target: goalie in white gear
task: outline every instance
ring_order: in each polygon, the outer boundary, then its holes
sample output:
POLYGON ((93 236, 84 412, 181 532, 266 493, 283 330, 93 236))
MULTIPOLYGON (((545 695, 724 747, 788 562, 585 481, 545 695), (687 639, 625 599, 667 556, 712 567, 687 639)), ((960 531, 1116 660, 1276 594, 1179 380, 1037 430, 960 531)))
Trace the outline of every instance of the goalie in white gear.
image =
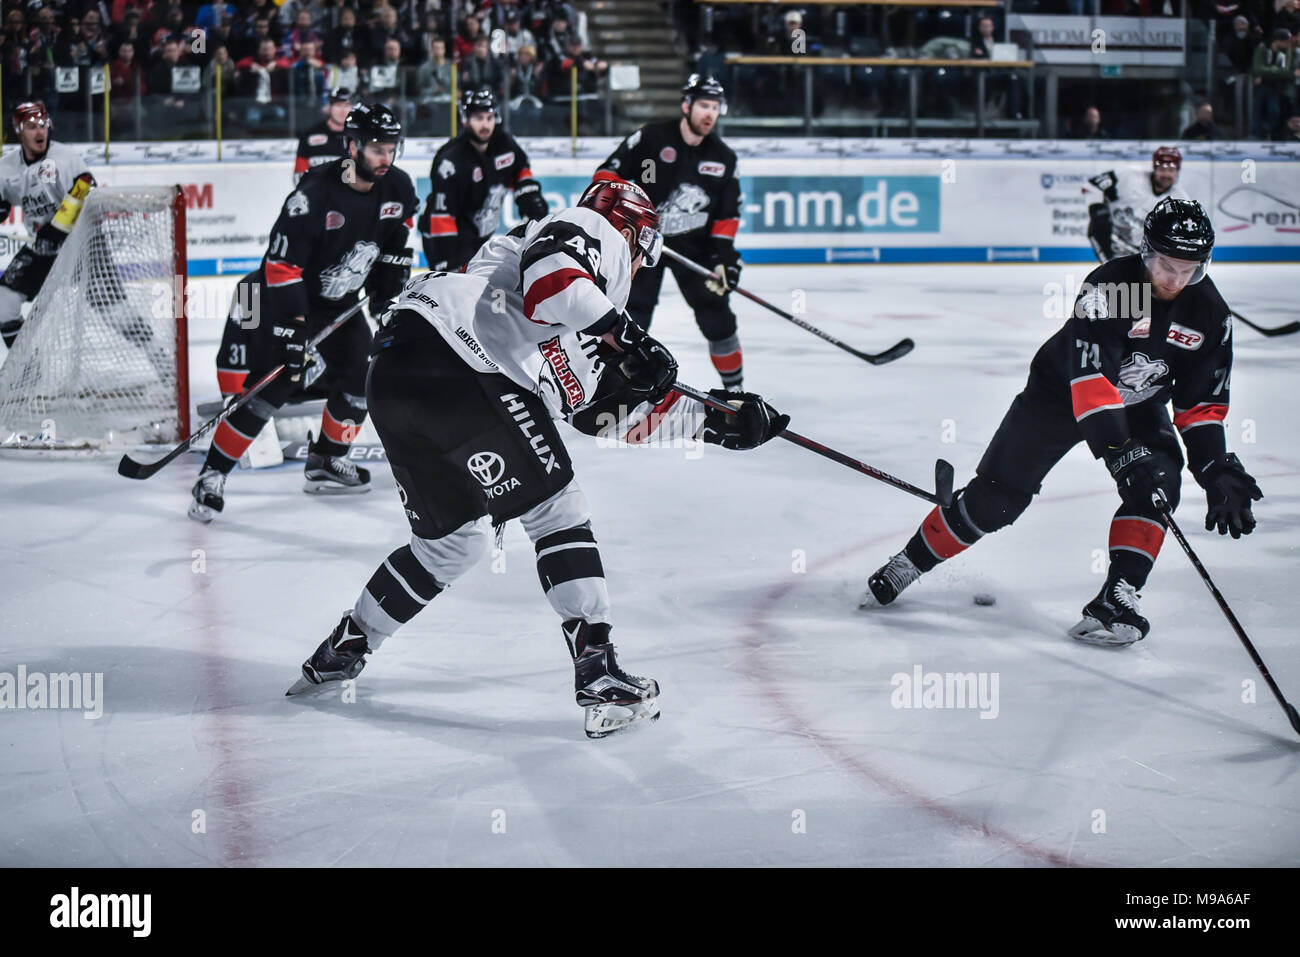
POLYGON ((1100 262, 1108 262, 1114 258, 1139 253, 1142 243, 1144 221, 1159 201, 1167 197, 1186 200, 1191 198, 1178 183, 1182 160, 1178 147, 1160 147, 1153 153, 1151 170, 1123 169, 1117 174, 1113 169, 1090 178, 1089 182, 1102 192, 1102 201, 1089 206, 1088 237, 1100 262))
POLYGON ((600 737, 658 715, 658 683, 621 671, 610 638, 610 602, 587 502, 575 479, 571 461, 553 419, 562 418, 585 433, 637 444, 668 437, 693 438, 735 449, 755 448, 784 429, 789 420, 754 394, 714 393, 732 402, 737 414, 722 414, 673 390, 677 368, 672 356, 624 313, 632 277, 641 265, 656 262, 662 245, 655 208, 638 186, 618 180, 592 183, 576 206, 491 239, 461 273, 431 272, 409 281, 379 332, 367 390, 370 411, 390 461, 413 538, 380 564, 348 613, 307 662, 290 695, 360 673, 370 653, 478 561, 493 538, 484 517, 497 529, 517 517, 535 545, 539 579, 562 624, 575 670, 575 698, 586 710, 587 736, 600 737))
POLYGON ((50 140, 51 119, 43 101, 22 102, 13 112, 12 124, 21 148, 6 152, 0 159, 0 219, 6 218, 14 206, 22 208, 25 227, 32 238, 17 252, 6 267, 0 283, 0 334, 7 348, 13 345, 23 324, 22 306, 39 292, 66 237, 75 224, 85 199, 95 182, 81 156, 69 146, 50 140))

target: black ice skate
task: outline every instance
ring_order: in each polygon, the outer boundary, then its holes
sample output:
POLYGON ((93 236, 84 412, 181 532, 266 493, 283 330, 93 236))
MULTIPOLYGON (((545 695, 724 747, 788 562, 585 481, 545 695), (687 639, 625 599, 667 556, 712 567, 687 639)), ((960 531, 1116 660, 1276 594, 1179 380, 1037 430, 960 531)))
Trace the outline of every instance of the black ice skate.
POLYGON ((192 500, 189 506, 188 515, 191 519, 204 523, 210 523, 224 507, 224 486, 227 476, 218 470, 204 467, 192 489, 192 500))
POLYGON ((1108 580, 1096 598, 1086 605, 1082 611, 1082 620, 1069 630, 1070 637, 1091 644, 1109 646, 1127 646, 1145 638, 1150 629, 1150 622, 1139 613, 1137 589, 1121 578, 1114 581, 1108 580))
POLYGON ((881 606, 890 605, 908 585, 918 580, 922 573, 904 551, 896 554, 868 579, 868 592, 864 594, 859 607, 865 607, 875 603, 881 606))
POLYGON ((302 675, 286 693, 288 697, 310 690, 320 690, 322 686, 330 682, 356 678, 366 665, 365 655, 371 653, 366 634, 352 621, 350 612, 344 616, 331 634, 302 666, 302 675))
POLYGON ((370 491, 370 474, 367 469, 356 466, 348 458, 323 455, 309 448, 304 472, 305 478, 303 491, 314 494, 359 494, 370 491))
POLYGON ((592 624, 580 618, 565 621, 562 627, 575 665, 575 700, 586 709, 585 730, 589 738, 602 738, 647 720, 653 721, 659 718, 658 694, 659 688, 657 681, 625 673, 618 665, 614 647, 609 640, 610 625, 606 624, 592 624))

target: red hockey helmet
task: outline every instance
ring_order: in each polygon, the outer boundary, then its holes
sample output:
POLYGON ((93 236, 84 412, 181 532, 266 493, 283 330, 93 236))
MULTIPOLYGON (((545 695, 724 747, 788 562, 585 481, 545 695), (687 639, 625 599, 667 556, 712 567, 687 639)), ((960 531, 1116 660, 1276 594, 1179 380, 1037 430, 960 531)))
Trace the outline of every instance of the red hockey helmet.
POLYGON ((658 231, 659 215, 647 194, 633 183, 622 179, 604 178, 594 181, 584 192, 576 205, 591 209, 604 217, 617 229, 631 228, 642 253, 645 265, 652 267, 657 264, 662 249, 662 236, 658 231))
POLYGON ((1172 167, 1176 169, 1181 169, 1182 158, 1180 150, 1176 147, 1169 147, 1163 146, 1156 149, 1153 155, 1152 160, 1153 168, 1165 166, 1172 167))
POLYGON ((52 126, 52 119, 43 101, 37 100, 20 103, 15 109, 12 115, 12 124, 15 134, 20 133, 23 127, 30 121, 34 121, 48 129, 52 126))

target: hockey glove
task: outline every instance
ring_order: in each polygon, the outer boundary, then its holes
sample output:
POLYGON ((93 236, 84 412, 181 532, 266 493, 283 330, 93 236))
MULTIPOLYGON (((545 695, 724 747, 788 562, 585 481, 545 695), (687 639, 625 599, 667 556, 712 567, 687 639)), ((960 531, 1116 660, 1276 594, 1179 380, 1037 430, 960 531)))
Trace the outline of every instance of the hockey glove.
POLYGON ((698 436, 699 440, 733 450, 746 450, 758 447, 784 431, 790 421, 790 416, 778 412, 759 395, 750 393, 735 393, 720 389, 712 389, 709 394, 716 399, 729 404, 738 410, 733 414, 709 407, 706 412, 705 422, 698 436))
POLYGON ((401 291, 410 274, 413 255, 411 249, 403 249, 382 255, 372 269, 367 284, 372 316, 376 315, 385 308, 401 291))
POLYGON ((743 265, 739 258, 729 262, 724 261, 716 263, 712 269, 717 278, 706 280, 706 287, 715 295, 724 296, 737 286, 743 265))
POLYGON ((306 324, 302 316, 281 319, 274 323, 271 329, 274 345, 274 362, 285 365, 285 370, 291 381, 299 381, 305 363, 306 331, 306 324))
POLYGON ((1139 514, 1147 514, 1152 507, 1154 494, 1158 489, 1170 500, 1178 475, 1171 475, 1158 458, 1144 445, 1131 438, 1122 447, 1108 449, 1105 459, 1109 471, 1117 486, 1121 498, 1126 506, 1139 514))
POLYGON ((1230 534, 1235 539, 1252 532, 1256 525, 1250 502, 1262 499, 1262 492, 1253 477, 1246 472, 1235 454, 1228 452, 1203 466, 1196 478, 1206 491, 1208 509, 1205 524, 1206 531, 1217 529, 1219 534, 1230 534))
POLYGON ((678 365, 671 353, 660 343, 652 338, 624 313, 608 334, 612 343, 623 355, 618 361, 618 367, 633 395, 657 404, 668 394, 677 377, 678 365))
POLYGON ((518 182, 514 189, 514 196, 517 209, 520 217, 529 220, 540 220, 549 214, 549 206, 544 197, 539 183, 534 179, 523 179, 518 182))

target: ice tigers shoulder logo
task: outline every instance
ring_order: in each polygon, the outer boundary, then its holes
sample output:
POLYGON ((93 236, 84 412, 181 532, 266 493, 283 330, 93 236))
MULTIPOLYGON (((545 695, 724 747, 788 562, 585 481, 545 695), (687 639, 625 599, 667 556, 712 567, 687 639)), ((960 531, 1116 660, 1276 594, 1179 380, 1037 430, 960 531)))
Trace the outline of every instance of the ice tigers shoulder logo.
POLYGON ((298 190, 291 194, 286 202, 286 212, 290 217, 294 217, 306 214, 309 210, 309 202, 305 194, 298 190))
POLYGON ((1101 289, 1095 287, 1090 289, 1081 296, 1076 309, 1076 315, 1086 318, 1090 321, 1109 318, 1109 310, 1106 296, 1101 289))
POLYGON ((437 169, 438 176, 443 179, 451 179, 455 174, 455 164, 449 159, 443 159, 437 169))

